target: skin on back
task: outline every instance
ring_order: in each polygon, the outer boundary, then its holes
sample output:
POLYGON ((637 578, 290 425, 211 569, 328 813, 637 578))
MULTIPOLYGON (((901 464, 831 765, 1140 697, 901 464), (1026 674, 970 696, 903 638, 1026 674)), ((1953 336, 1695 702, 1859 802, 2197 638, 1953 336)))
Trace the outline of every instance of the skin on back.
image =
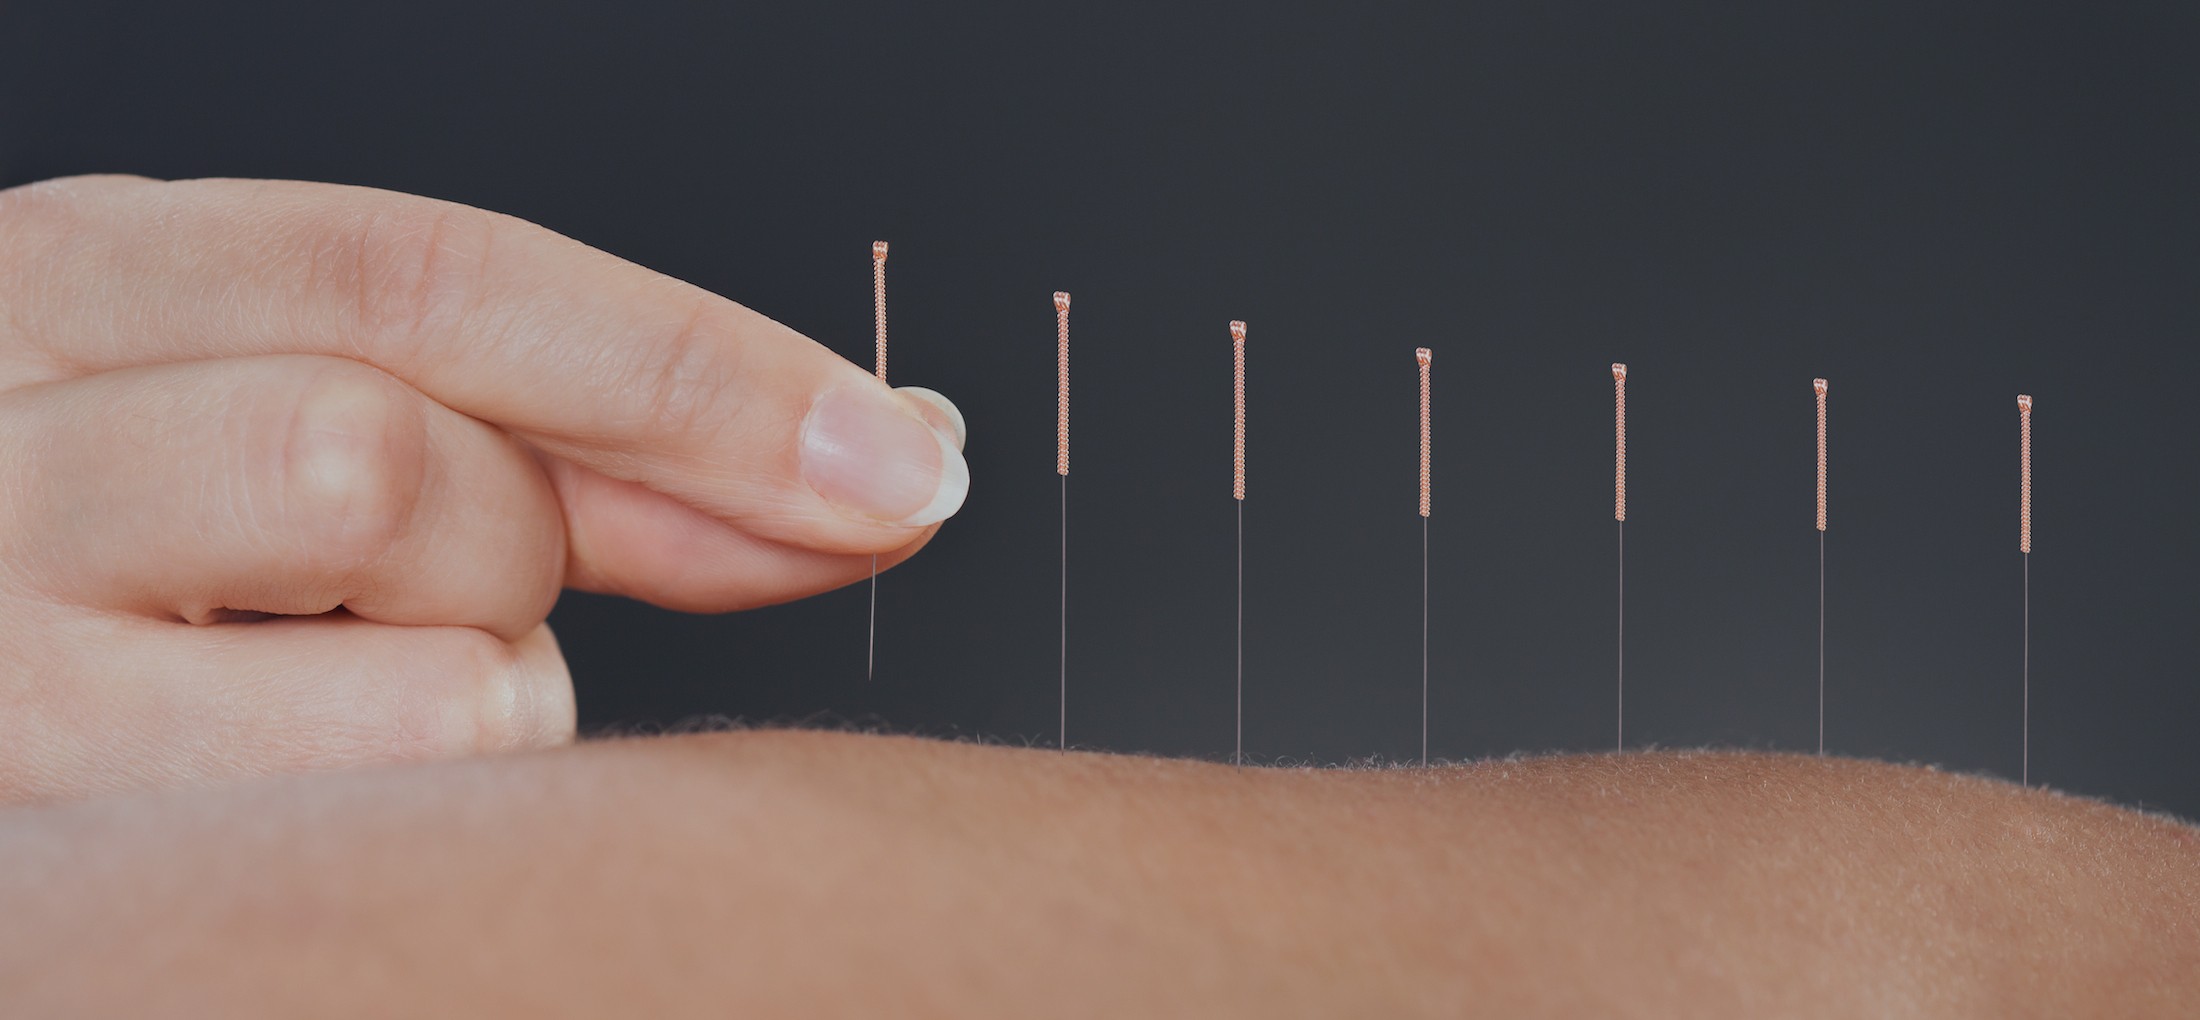
POLYGON ((241 1016, 418 1012, 815 1016, 936 1015, 1831 1016, 2194 1015, 2200 1001, 2200 835, 2176 822, 1996 781, 1849 759, 1699 752, 1537 758, 1418 769, 1240 769, 1210 763, 811 732, 754 732, 615 741, 495 759, 376 769, 0 813, 0 998, 11 1015, 167 1011, 241 1016))

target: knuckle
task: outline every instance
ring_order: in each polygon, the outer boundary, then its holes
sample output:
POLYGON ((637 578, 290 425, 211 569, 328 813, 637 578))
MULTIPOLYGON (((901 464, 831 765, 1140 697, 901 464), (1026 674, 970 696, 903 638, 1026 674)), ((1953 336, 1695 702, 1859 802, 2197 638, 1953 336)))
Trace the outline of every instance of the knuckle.
POLYGON ((533 655, 482 631, 466 631, 463 640, 463 675, 471 679, 464 689, 472 707, 472 732, 458 735, 464 751, 495 752, 548 746, 569 741, 575 728, 570 678, 560 656, 533 655))
POLYGON ((729 419, 722 402, 739 391, 734 384, 739 375, 739 345, 729 342, 732 333, 716 297, 693 297, 685 315, 653 342, 635 346, 645 353, 635 364, 636 391, 645 395, 644 408, 652 434, 681 437, 707 443, 714 439, 713 431, 729 419))
POLYGON ((495 237, 505 229, 498 215, 459 204, 407 197, 337 211, 333 222, 320 226, 312 259, 312 284, 347 306, 362 332, 373 339, 376 350, 398 354, 419 350, 437 337, 458 331, 476 306, 495 237))
POLYGON ((289 409, 289 426, 284 432, 279 507, 283 521, 298 538, 303 554, 326 570, 349 574, 370 564, 406 534, 423 488, 427 454, 426 422, 417 402, 402 382, 364 365, 338 363, 299 386, 289 409))

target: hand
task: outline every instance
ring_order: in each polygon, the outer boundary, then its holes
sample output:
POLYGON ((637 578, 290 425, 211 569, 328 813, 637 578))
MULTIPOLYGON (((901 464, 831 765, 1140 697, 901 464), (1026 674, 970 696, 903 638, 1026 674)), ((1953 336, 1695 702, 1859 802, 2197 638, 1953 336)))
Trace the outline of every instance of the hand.
POLYGON ((726 611, 793 599, 851 582, 915 553, 968 491, 959 413, 930 391, 894 391, 821 346, 741 306, 509 217, 447 203, 359 188, 302 183, 72 178, 0 192, 0 753, 0 802, 226 776, 559 743, 572 737, 570 678, 544 620, 561 587, 620 594, 687 611, 726 611))

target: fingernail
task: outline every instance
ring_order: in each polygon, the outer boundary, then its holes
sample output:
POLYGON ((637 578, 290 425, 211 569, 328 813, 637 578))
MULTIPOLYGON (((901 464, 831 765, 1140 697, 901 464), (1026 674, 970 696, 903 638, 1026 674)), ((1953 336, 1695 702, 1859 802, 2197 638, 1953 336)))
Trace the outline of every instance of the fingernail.
POLYGON ((897 393, 922 400, 936 410, 952 430, 956 448, 962 450, 967 448, 967 427, 964 417, 955 404, 942 394, 926 387, 905 386, 896 388, 897 393))
POLYGON ((890 392, 870 385, 848 384, 829 390, 814 401, 803 427, 802 470, 811 487, 830 503, 863 519, 903 526, 924 526, 942 521, 958 510, 968 492, 968 469, 952 438, 924 421, 917 410, 890 392))

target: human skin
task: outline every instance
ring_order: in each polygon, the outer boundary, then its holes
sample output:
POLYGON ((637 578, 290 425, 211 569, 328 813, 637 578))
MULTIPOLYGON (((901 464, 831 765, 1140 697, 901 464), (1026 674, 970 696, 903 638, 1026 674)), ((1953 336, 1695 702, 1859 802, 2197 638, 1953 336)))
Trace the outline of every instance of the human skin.
POLYGON ((848 584, 917 552, 968 491, 960 412, 931 391, 895 390, 811 340, 742 306, 506 215, 372 189, 292 182, 69 178, 0 191, 0 805, 383 761, 429 759, 567 743, 575 729, 571 680, 544 619, 563 588, 615 593, 680 610, 720 612, 785 601, 848 584))
POLYGON ((129 1015, 1290 1016, 1988 1017, 2193 1015, 2200 1010, 2200 835, 2179 823, 2004 782, 1838 758, 1702 752, 1542 758, 1425 769, 1290 770, 841 734, 765 731, 607 742, 495 759, 394 767, 0 812, 0 987, 10 1015, 129 1015))
POLYGON ((890 390, 859 368, 756 313, 506 216, 367 189, 291 183, 91 178, 0 191, 0 802, 48 805, 0 810, 0 1015, 648 1014, 832 1015, 2188 1015, 2199 1010, 2195 836, 2176 824, 2004 784, 1834 759, 1659 754, 1388 771, 1290 771, 827 734, 770 732, 602 743, 525 754, 222 785, 235 777, 561 745, 573 734, 572 688, 543 618, 562 587, 622 594, 680 610, 723 611, 805 596, 913 555, 967 491, 961 416, 937 394, 890 390))

